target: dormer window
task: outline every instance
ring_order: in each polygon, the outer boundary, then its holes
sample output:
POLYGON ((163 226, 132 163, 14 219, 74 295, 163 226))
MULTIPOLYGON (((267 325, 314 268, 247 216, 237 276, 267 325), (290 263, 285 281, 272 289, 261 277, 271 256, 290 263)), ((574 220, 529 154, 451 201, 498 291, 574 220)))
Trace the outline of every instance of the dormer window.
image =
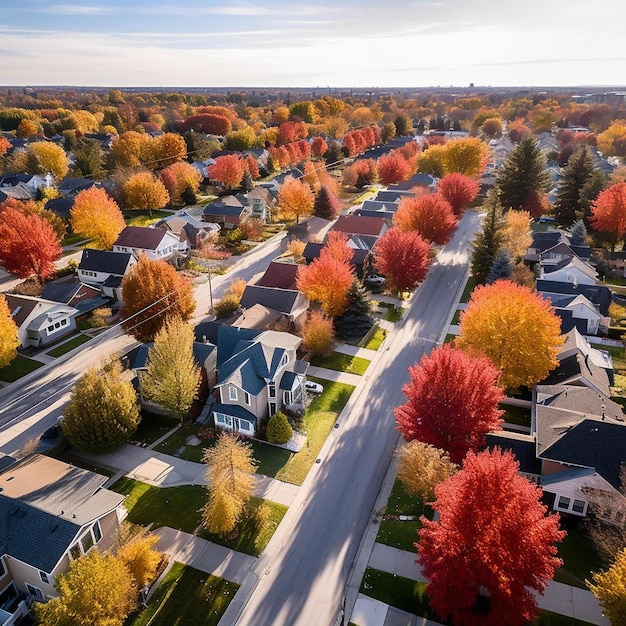
POLYGON ((289 361, 289 356, 287 352, 286 351, 283 355, 283 356, 280 363, 280 367, 283 367, 287 365, 289 361))
POLYGON ((236 387, 230 385, 229 390, 229 400, 234 401, 238 401, 238 391, 236 387))

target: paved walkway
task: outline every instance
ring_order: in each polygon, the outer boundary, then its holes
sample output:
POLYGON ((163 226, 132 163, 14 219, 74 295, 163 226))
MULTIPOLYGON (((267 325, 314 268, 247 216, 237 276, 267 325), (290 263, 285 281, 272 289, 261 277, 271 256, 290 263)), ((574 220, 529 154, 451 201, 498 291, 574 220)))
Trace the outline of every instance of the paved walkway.
POLYGON ((335 350, 336 352, 348 355, 353 356, 364 358, 371 361, 377 356, 377 351, 352 345, 350 344, 340 343, 336 345, 335 350))
POLYGON ((350 374, 330 369, 313 366, 309 366, 307 372, 307 376, 311 376, 331 381, 340 382, 356 386, 360 383, 362 377, 355 374, 350 374))
MULTIPOLYGON (((99 455, 76 451, 76 455, 96 465, 118 470, 115 480, 122 475, 159 487, 169 487, 185 485, 206 485, 206 467, 202 464, 189 461, 129 444, 124 444, 114 451, 106 454, 99 455)), ((286 506, 290 506, 297 494, 298 487, 263 475, 257 475, 257 480, 255 488, 255 495, 265 498, 286 506)))
POLYGON ((209 574, 221 577, 227 580, 241 585, 256 562, 256 558, 227 548, 187 533, 167 527, 163 527, 154 531, 159 537, 157 548, 170 556, 173 561, 177 561, 209 574))

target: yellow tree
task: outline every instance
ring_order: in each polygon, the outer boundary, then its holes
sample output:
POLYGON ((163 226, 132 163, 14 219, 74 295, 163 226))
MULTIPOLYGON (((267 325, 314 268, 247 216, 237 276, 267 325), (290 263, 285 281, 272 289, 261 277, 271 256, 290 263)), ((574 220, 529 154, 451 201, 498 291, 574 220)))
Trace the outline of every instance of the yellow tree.
POLYGON ((455 173, 460 173, 470 177, 478 177, 486 165, 488 150, 487 144, 479 138, 471 137, 451 141, 445 144, 445 170, 446 174, 455 173))
POLYGON ((94 247, 107 250, 112 247, 119 234, 125 228, 125 222, 121 210, 115 201, 102 188, 92 187, 78 193, 75 199, 74 204, 70 212, 70 223, 74 232, 88 239, 92 239, 94 247))
POLYGON ((136 607, 137 590, 130 572, 124 564, 113 556, 100 554, 98 550, 94 549, 84 556, 71 560, 68 572, 58 577, 56 584, 60 596, 45 603, 35 603, 34 610, 39 623, 58 626, 122 626, 127 616, 136 607))
POLYGON ((234 434, 223 432, 214 447, 205 449, 203 459, 207 466, 206 474, 208 486, 208 501, 202 511, 204 525, 211 533, 218 534, 230 533, 234 531, 244 512, 246 505, 252 495, 255 482, 256 462, 252 455, 252 448, 249 444, 239 439, 234 434))
POLYGON ((321 312, 313 311, 308 316, 303 325, 302 332, 303 343, 305 348, 309 351, 311 355, 328 355, 332 350, 335 339, 332 320, 324 316, 321 312))
POLYGON ((610 619, 611 625, 626 624, 626 547, 618 555, 615 561, 607 571, 593 574, 593 582, 587 582, 588 587, 600 602, 602 606, 604 614, 610 619))
POLYGON ((620 156, 626 156, 626 120, 622 119, 615 121, 603 132, 597 136, 597 142, 598 148, 604 155, 609 156, 613 155, 620 156))
POLYGON ((292 218, 295 217, 297 223, 301 216, 308 216, 313 212, 315 197, 309 185, 296 179, 289 179, 284 182, 279 191, 278 198, 278 203, 279 207, 284 214, 292 218))
POLYGON ((37 126, 31 119, 23 118, 19 124, 16 130, 16 136, 20 138, 27 138, 37 133, 37 126))
POLYGON ((123 185, 122 190, 125 207, 130 209, 147 210, 152 214, 152 209, 160 209, 167 205, 170 200, 167 190, 161 181, 155 178, 153 174, 147 171, 143 171, 130 176, 123 185))
POLYGON ((415 439, 400 448, 397 452, 398 462, 397 477, 408 494, 418 496, 426 503, 433 501, 436 486, 447 479, 457 470, 457 466, 451 461, 446 452, 434 446, 415 439))
POLYGON ((0 295, 0 368, 4 367, 10 363, 17 355, 17 349, 20 345, 20 341, 18 335, 18 328, 12 316, 8 306, 7 301, 4 295, 0 295))
POLYGON ((41 141, 29 144, 26 149, 27 167, 27 172, 35 174, 45 174, 50 173, 54 175, 57 180, 63 179, 67 174, 69 167, 69 161, 64 149, 54 143, 41 141))
POLYGON ((418 160, 418 170, 423 173, 432 175, 436 177, 441 178, 445 176, 447 172, 446 167, 446 160, 447 150, 446 145, 432 145, 419 154, 418 160))
POLYGON ((527 252, 532 243, 532 239, 530 223, 530 213, 526 211, 521 211, 509 210, 504 217, 504 225, 502 231, 502 247, 508 250, 514 263, 518 263, 527 252))
POLYGON ((152 153, 153 161, 151 169, 166 167, 181 161, 187 157, 187 147, 184 139, 180 134, 170 132, 156 137, 152 141, 152 153))
POLYGON ((150 136, 134 131, 127 131, 116 137, 113 140, 109 154, 109 159, 110 163, 114 168, 121 167, 139 167, 149 154, 148 144, 152 144, 150 136))
POLYGON ((549 302, 527 288, 507 280, 499 280, 490 285, 476 287, 465 311, 460 314, 460 335, 455 342, 458 347, 470 353, 478 352, 488 357, 496 367, 502 370, 500 384, 508 390, 515 391, 522 386, 530 387, 545 378, 557 364, 557 352, 563 341, 560 332, 560 322, 549 302))
POLYGON ((115 555, 118 561, 124 564, 130 572, 135 582, 136 588, 141 589, 144 584, 150 584, 155 578, 158 567, 164 555, 154 548, 159 539, 158 535, 150 534, 147 532, 143 532, 134 536, 119 547, 115 555))

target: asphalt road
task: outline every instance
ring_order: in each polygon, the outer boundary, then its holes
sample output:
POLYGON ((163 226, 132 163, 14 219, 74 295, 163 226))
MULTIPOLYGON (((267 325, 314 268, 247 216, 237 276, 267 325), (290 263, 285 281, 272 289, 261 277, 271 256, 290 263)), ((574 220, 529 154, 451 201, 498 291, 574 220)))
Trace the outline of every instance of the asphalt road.
POLYGON ((468 246, 480 223, 478 214, 471 212, 465 214, 453 239, 441 254, 413 298, 411 306, 380 358, 370 367, 360 393, 354 393, 343 417, 320 454, 320 462, 314 466, 285 517, 282 544, 259 561, 249 597, 238 599, 243 608, 234 616, 235 607, 225 615, 220 624, 237 624, 243 626, 322 626, 336 623, 342 603, 348 578, 361 538, 371 520, 374 504, 398 440, 393 414, 394 407, 404 402, 402 386, 408 379, 408 368, 431 350, 444 330, 468 272, 468 246))

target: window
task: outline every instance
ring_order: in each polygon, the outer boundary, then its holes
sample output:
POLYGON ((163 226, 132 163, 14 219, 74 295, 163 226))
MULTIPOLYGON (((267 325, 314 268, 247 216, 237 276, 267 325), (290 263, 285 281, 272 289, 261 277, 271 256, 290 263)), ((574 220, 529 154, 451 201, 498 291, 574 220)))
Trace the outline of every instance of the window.
POLYGON ((238 392, 236 387, 230 385, 229 390, 229 399, 232 401, 237 401, 238 399, 238 392))
POLYGON ((216 422, 219 424, 223 424, 225 423, 224 418, 225 417, 221 414, 217 413, 216 416, 216 422))
POLYGON ((42 582, 48 584, 49 584, 49 579, 48 574, 42 571, 39 571, 39 575, 42 582))
POLYGON ((275 381, 271 381, 268 385, 268 394, 270 398, 275 398, 276 396, 276 385, 275 381))
POLYGON ((250 405, 250 394, 244 391, 244 400, 245 404, 250 405))
POLYGON ((36 598, 37 600, 41 601, 45 598, 41 590, 36 587, 35 587, 28 583, 25 584, 26 588, 29 594, 30 595, 36 598))
POLYGON ((99 522, 100 521, 96 521, 92 527, 92 531, 94 538, 95 543, 97 543, 102 539, 102 535, 101 528, 99 522))
POLYGON ((6 569, 4 565, 3 559, 0 558, 0 578, 2 578, 6 573, 6 569))
POLYGON ((285 391, 283 395, 283 403, 287 405, 291 404, 292 402, 292 396, 291 391, 285 391))
POLYGON ((78 544, 74 544, 74 545, 70 547, 70 556, 72 559, 76 559, 80 557, 81 556, 81 552, 80 548, 78 544))
POLYGON ((87 532, 80 540, 83 552, 86 553, 94 546, 94 540, 92 535, 91 532, 87 532))
POLYGON ((571 499, 567 497, 563 496, 559 496, 557 502, 557 508, 567 510, 569 510, 570 506, 571 499))
POLYGON ((585 502, 580 500, 574 499, 574 501, 572 507, 572 511, 581 514, 583 514, 585 507, 585 502))
POLYGON ((280 367, 283 367, 287 365, 289 361, 289 355, 285 352, 283 355, 283 356, 280 363, 280 367))

